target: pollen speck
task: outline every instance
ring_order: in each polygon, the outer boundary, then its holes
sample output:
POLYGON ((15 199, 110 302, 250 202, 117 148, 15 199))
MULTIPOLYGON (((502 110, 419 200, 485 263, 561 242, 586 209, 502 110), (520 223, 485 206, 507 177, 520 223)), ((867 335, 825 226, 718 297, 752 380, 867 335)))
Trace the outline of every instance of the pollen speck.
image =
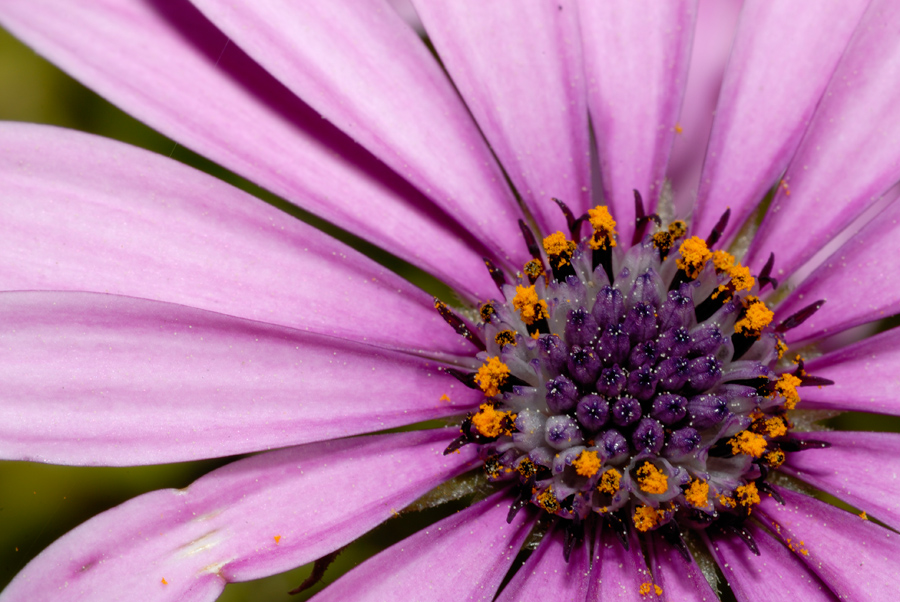
POLYGON ((450 403, 451 401, 450 397, 446 394, 442 394, 439 399, 440 402, 443 402, 450 403))
POLYGON ((493 397, 499 394, 501 388, 505 383, 510 373, 509 368, 497 357, 490 357, 486 363, 480 367, 474 378, 475 381, 487 397, 493 397))
POLYGON ((573 465, 576 469, 578 475, 586 477, 592 477, 598 472, 601 466, 601 462, 596 451, 582 451, 577 458, 573 461, 573 465))
POLYGON ((676 123, 674 127, 674 130, 676 134, 680 134, 683 133, 683 128, 680 124, 676 123))
POLYGON ((168 585, 168 583, 166 579, 164 578, 161 579, 161 584, 164 585, 168 585))
POLYGON ((276 544, 278 544, 280 543, 281 535, 275 535, 273 538, 276 544))
POLYGON ((858 516, 863 520, 869 520, 865 511, 862 511, 858 516))

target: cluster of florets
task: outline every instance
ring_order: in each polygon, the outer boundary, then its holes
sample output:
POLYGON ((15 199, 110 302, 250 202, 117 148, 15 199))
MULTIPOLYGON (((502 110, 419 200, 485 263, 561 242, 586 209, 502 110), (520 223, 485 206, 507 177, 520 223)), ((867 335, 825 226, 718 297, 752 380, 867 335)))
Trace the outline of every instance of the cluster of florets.
MULTIPOLYGON (((616 223, 603 206, 585 216, 592 227, 591 235, 577 242, 560 231, 545 238, 541 247, 525 235, 533 256, 513 285, 497 279, 504 298, 483 304, 478 327, 481 366, 475 374, 457 375, 486 396, 483 404, 462 423, 460 436, 451 449, 470 442, 478 445, 489 480, 512 483, 519 493, 514 510, 530 502, 550 514, 580 522, 594 514, 647 531, 675 521, 697 526, 748 515, 764 490, 768 469, 779 466, 791 448, 789 411, 796 406, 803 368, 778 376, 773 369, 786 350, 777 329, 770 327, 773 314, 759 298, 760 283, 771 283, 767 273, 755 278, 726 251, 711 251, 709 241, 687 236, 683 221, 643 236, 629 249, 616 244, 616 223)), ((582 222, 571 222, 571 238, 577 238, 582 222)))

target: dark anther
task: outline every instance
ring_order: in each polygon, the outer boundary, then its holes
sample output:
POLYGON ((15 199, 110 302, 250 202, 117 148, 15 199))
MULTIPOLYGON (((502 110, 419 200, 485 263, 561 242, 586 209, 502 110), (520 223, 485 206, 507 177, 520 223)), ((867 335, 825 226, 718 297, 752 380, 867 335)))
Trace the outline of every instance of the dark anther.
POLYGON ((448 455, 454 452, 470 442, 468 436, 463 434, 459 436, 451 442, 445 450, 444 449, 443 455, 448 455))
POLYGON ((706 240, 707 247, 712 248, 715 243, 720 239, 728 223, 731 211, 729 207, 719 219, 712 231, 706 240))
POLYGON ((670 522, 658 530, 670 546, 674 547, 688 563, 693 561, 686 543, 683 538, 679 529, 676 524, 670 522))
POLYGON ((592 254, 592 269, 596 269, 598 266, 602 266, 608 277, 611 285, 614 281, 614 276, 612 268, 612 247, 608 245, 606 248, 593 249, 592 254))
POLYGON ((808 439, 787 439, 783 440, 779 440, 778 443, 781 449, 786 452, 797 452, 809 449, 823 449, 831 447, 831 443, 825 441, 808 439))
POLYGON ((485 257, 483 260, 489 272, 492 279, 497 287, 502 293, 502 288, 506 283, 506 279, 504 273, 499 269, 495 265, 491 260, 485 257))
POLYGON ((736 333, 731 337, 734 350, 732 361, 736 361, 742 357, 758 339, 759 337, 755 335, 751 336, 741 333, 736 333))
POLYGON ((819 300, 805 307, 789 317, 782 322, 776 327, 775 332, 782 333, 799 326, 818 311, 824 304, 826 300, 819 300))
POLYGON ((710 457, 726 458, 731 458, 735 456, 733 449, 728 439, 719 439, 714 445, 709 448, 708 453, 710 457))
POLYGON ((305 580, 297 587, 288 592, 289 595, 296 595, 314 586, 320 582, 329 566, 345 548, 340 548, 333 552, 316 560, 314 564, 312 572, 309 577, 305 580))
POLYGON ((613 514, 608 514, 604 517, 606 518, 607 526, 611 528, 616 535, 619 541, 625 550, 628 551, 630 547, 628 539, 628 527, 624 521, 619 517, 613 514))
POLYGON ((695 308, 695 313, 698 324, 705 321, 718 311, 729 299, 729 295, 721 293, 714 297, 715 290, 710 296, 695 308))
POLYGON ((564 547, 563 551, 565 563, 568 563, 572 551, 583 535, 584 531, 581 521, 576 518, 572 518, 574 519, 566 521, 564 537, 564 547))
POLYGON ((821 377, 814 376, 806 374, 802 374, 798 376, 800 377, 801 382, 799 386, 830 386, 836 384, 832 380, 821 377))
POLYGON ((575 230, 576 227, 576 219, 570 208, 562 201, 556 198, 551 198, 559 207, 563 213, 566 219, 568 229, 572 238, 577 240, 577 234, 575 230))
POLYGON ((532 257, 540 260, 541 256, 540 248, 532 231, 528 225, 521 219, 518 222, 528 250, 532 257))
POLYGON ((445 371, 459 380, 463 384, 472 389, 480 389, 480 388, 474 379, 476 374, 472 373, 463 372, 459 370, 451 368, 444 368, 445 371))
POLYGON ((771 285, 773 289, 777 289, 778 281, 770 276, 774 265, 774 253, 770 253, 770 256, 757 278, 760 286, 760 291, 765 288, 766 285, 771 285))
POLYGON ((520 489, 520 490, 516 498, 511 505, 507 517, 507 523, 511 524, 518 512, 528 504, 531 497, 530 488, 524 487, 520 489))
POLYGON ((485 351, 486 347, 483 341, 476 335, 472 331, 460 317, 453 313, 445 303, 434 297, 434 307, 448 324, 460 335, 467 339, 481 351, 485 351))
POLYGON ((554 278, 558 282, 565 282, 568 277, 575 277, 576 273, 569 257, 561 255, 550 255, 549 260, 554 278))
POLYGON ((758 481, 756 484, 760 492, 770 495, 777 502, 781 505, 785 505, 785 501, 778 491, 772 487, 769 483, 762 481, 758 481))
POLYGON ((760 552, 755 540, 749 530, 741 524, 726 521, 722 520, 717 526, 725 533, 730 533, 738 535, 756 556, 760 556, 760 552))
POLYGON ((632 245, 636 245, 641 242, 645 233, 647 224, 652 220, 660 227, 662 223, 660 218, 656 213, 645 214, 642 197, 638 190, 634 188, 635 212, 636 217, 635 224, 635 232, 633 238, 632 245))

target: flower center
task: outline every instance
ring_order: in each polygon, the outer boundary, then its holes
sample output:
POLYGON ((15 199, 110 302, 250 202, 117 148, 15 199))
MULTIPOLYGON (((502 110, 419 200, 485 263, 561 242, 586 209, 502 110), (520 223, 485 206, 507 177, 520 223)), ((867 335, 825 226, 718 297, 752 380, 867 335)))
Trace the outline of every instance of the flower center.
POLYGON ((773 328, 773 313, 759 297, 760 290, 775 282, 767 276, 772 264, 756 279, 725 250, 710 251, 717 238, 686 237, 687 225, 679 221, 642 236, 628 249, 616 243, 616 223, 605 207, 597 207, 577 221, 569 215, 571 241, 560 231, 545 238, 541 249, 523 225, 532 258, 512 285, 495 276, 503 296, 483 304, 477 329, 482 350, 477 357, 483 363, 474 375, 457 374, 466 383, 483 391, 486 400, 461 424, 461 434, 447 452, 469 443, 478 445, 488 480, 513 487, 516 495, 510 515, 529 503, 577 525, 596 515, 623 533, 630 525, 642 532, 667 527, 692 528, 741 523, 767 491, 766 476, 801 445, 789 435, 792 425, 788 412, 799 402, 798 385, 828 383, 806 376, 801 360, 793 372, 776 374, 776 364, 788 350, 780 334, 809 316, 819 304, 773 328), (590 235, 577 240, 585 222, 591 227, 590 235))

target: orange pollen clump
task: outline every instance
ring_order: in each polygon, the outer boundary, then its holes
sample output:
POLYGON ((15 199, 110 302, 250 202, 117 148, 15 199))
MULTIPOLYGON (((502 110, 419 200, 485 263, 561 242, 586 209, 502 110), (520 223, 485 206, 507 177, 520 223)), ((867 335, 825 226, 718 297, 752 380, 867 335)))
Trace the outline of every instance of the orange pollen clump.
POLYGON ((734 267, 736 260, 734 256, 727 252, 722 250, 717 250, 713 252, 712 259, 717 272, 724 273, 734 267))
POLYGON ((633 516, 633 520, 635 527, 642 532, 646 532, 658 525, 661 515, 659 512, 650 506, 642 505, 637 507, 633 516))
POLYGON ((576 247, 575 243, 566 239, 565 235, 560 230, 546 237, 543 241, 543 246, 548 255, 552 256, 567 257, 571 256, 576 247))
POLYGON ((783 436, 787 434, 787 427, 783 419, 779 417, 772 417, 764 422, 764 428, 770 437, 774 438, 783 436))
POLYGON ((598 488, 600 492, 612 495, 616 493, 619 489, 621 476, 621 473, 615 469, 610 468, 602 476, 598 488))
POLYGON ((734 454, 743 454, 758 458, 762 456, 765 451, 767 443, 764 436, 745 430, 738 433, 730 440, 731 447, 734 454))
POLYGON ((780 339, 776 340, 777 359, 782 359, 784 355, 788 350, 788 347, 786 343, 780 339))
POLYGON ((736 507, 736 503, 734 499, 721 494, 717 496, 717 500, 724 506, 729 507, 727 508, 732 508, 736 507))
POLYGON ((505 383, 510 373, 508 366, 501 361, 498 357, 490 357, 487 362, 479 368, 477 373, 474 378, 475 381, 487 397, 493 397, 499 394, 501 388, 505 383))
POLYGON ((697 508, 704 508, 708 506, 709 491, 709 487, 708 483, 700 479, 695 479, 690 485, 685 493, 685 499, 693 506, 697 508))
POLYGON ((503 434, 510 434, 510 430, 508 427, 509 422, 515 419, 516 415, 510 412, 496 410, 491 404, 482 404, 477 412, 472 418, 472 424, 479 433, 487 437, 497 437, 503 434))
POLYGON ((767 464, 774 468, 781 466, 786 459, 785 453, 780 450, 776 450, 767 454, 765 457, 767 464))
POLYGON ((744 290, 750 291, 755 283, 755 281, 748 267, 737 264, 737 265, 729 269, 727 273, 731 279, 731 285, 734 291, 737 292, 744 290))
POLYGON ((776 383, 773 395, 779 395, 785 398, 785 402, 784 407, 789 410, 794 410, 800 400, 800 396, 796 389, 802 382, 800 378, 792 374, 784 373, 776 383))
POLYGON ((494 339, 498 346, 503 347, 509 345, 516 346, 516 339, 515 332, 511 330, 502 330, 496 334, 494 339))
POLYGON ((537 497, 537 501, 541 508, 552 514, 558 511, 560 507, 558 500, 552 490, 548 488, 542 492, 537 497))
POLYGON ((530 325, 539 320, 548 317, 548 311, 546 301, 539 299, 534 286, 526 287, 519 285, 516 288, 516 294, 513 300, 513 307, 518 310, 521 318, 526 325, 530 325))
POLYGON ((540 260, 532 259, 526 263, 523 269, 526 275, 530 278, 532 282, 545 274, 544 266, 540 260))
POLYGON ((644 582, 639 588, 639 595, 646 596, 654 592, 656 596, 661 596, 663 592, 662 588, 659 586, 649 582, 644 582))
POLYGON ((710 252, 704 240, 695 236, 684 241, 678 250, 681 254, 681 258, 677 260, 677 265, 681 269, 691 278, 696 278, 703 269, 705 265, 714 255, 710 252))
POLYGON ((597 206, 588 210, 589 221, 594 231, 589 243, 592 249, 597 250, 601 248, 605 250, 607 246, 611 247, 615 247, 617 243, 614 238, 616 234, 616 223, 609 212, 606 206, 597 206))
POLYGON ((653 494, 663 494, 667 492, 668 488, 668 480, 666 475, 650 462, 646 462, 637 471, 639 486, 642 491, 653 494))
POLYGON ((578 475, 586 477, 592 477, 598 472, 601 466, 601 462, 596 451, 582 451, 577 458, 573 461, 573 465, 576 469, 578 475))
POLYGON ((734 325, 735 332, 752 336, 758 336, 762 330, 772 321, 774 314, 765 304, 756 297, 751 296, 746 299, 745 305, 746 309, 745 316, 734 325))
POLYGON ((735 490, 737 501, 743 506, 749 509, 754 505, 759 504, 761 500, 755 483, 751 482, 746 485, 739 487, 735 490))
POLYGON ((481 317, 484 322, 489 322, 496 311, 492 303, 488 302, 481 306, 479 312, 481 317))

